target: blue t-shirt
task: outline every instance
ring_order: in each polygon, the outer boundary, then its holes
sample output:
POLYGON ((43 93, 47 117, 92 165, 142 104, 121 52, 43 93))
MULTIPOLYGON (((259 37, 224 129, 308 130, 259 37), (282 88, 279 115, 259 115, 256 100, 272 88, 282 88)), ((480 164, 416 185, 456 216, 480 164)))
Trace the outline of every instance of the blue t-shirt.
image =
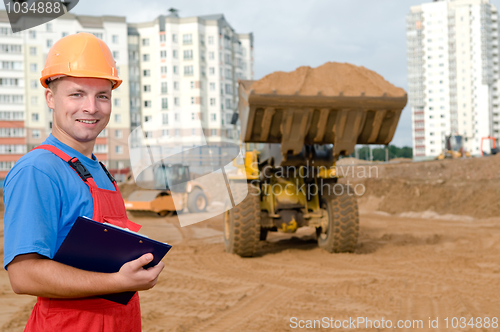
MULTIPOLYGON (((28 153, 18 160, 5 179, 3 197, 5 206, 4 223, 4 269, 19 254, 36 253, 49 258, 53 257, 78 216, 93 217, 93 201, 89 188, 69 164, 48 150, 37 149, 28 153)), ((95 156, 91 159, 59 141, 51 135, 42 143, 52 145, 72 157, 76 157, 87 169, 91 174, 96 184, 100 188, 114 191, 114 186, 103 170, 95 156)))

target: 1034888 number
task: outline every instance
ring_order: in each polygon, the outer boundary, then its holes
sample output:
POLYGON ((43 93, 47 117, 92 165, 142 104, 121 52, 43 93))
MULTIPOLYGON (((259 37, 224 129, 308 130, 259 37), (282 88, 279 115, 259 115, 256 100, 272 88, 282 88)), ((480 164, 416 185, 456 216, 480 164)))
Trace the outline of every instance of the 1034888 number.
POLYGON ((498 328, 499 324, 498 323, 498 317, 492 317, 494 318, 487 317, 481 318, 483 317, 470 318, 470 319, 463 317, 454 317, 450 318, 446 317, 444 320, 447 328, 451 328, 455 329, 458 328, 487 328, 485 329, 492 328, 498 328))
POLYGON ((18 14, 23 13, 23 14, 30 13, 37 14, 35 13, 42 14, 57 14, 61 13, 62 9, 60 2, 45 1, 37 1, 39 2, 34 2, 30 5, 26 2, 20 3, 15 1, 11 6, 11 2, 6 2, 6 9, 8 13, 14 13, 18 14))

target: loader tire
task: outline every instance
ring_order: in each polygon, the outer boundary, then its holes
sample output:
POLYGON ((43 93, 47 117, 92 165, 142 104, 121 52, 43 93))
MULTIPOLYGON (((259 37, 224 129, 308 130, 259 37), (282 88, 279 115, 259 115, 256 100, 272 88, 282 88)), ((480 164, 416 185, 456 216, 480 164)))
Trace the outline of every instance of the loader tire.
POLYGON ((318 245, 329 252, 334 253, 354 252, 357 244, 359 229, 359 216, 357 199, 352 188, 346 185, 342 185, 342 192, 339 188, 340 184, 337 184, 336 191, 339 195, 333 193, 322 197, 322 207, 327 210, 328 220, 327 230, 319 228, 317 234, 318 245))
POLYGON ((187 206, 190 213, 200 213, 206 211, 208 201, 207 200, 206 196, 201 189, 196 188, 190 193, 189 193, 187 201, 187 206))
MULTIPOLYGON (((260 220, 260 196, 257 188, 248 184, 248 194, 244 200, 233 208, 227 210, 224 214, 224 239, 226 252, 236 254, 242 257, 249 257, 253 256, 259 243, 261 231, 260 220)), ((232 195, 237 194, 235 191, 232 195)))

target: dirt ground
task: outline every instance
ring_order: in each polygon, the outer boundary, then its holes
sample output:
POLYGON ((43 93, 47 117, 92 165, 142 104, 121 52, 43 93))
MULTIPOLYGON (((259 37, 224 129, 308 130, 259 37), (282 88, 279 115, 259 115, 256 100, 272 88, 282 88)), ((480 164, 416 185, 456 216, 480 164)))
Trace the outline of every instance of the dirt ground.
MULTIPOLYGON (((312 229, 303 228, 295 235, 273 234, 260 247, 257 257, 244 259, 224 252, 221 217, 217 217, 201 223, 181 228, 176 218, 130 218, 144 226, 142 232, 152 238, 172 244, 173 248, 164 260, 166 267, 154 289, 141 293, 143 331, 291 331, 299 329, 298 324, 306 325, 308 320, 319 320, 324 323, 333 320, 371 320, 375 326, 383 319, 392 321, 393 328, 371 327, 362 324, 338 329, 325 327, 310 330, 372 331, 499 331, 500 327, 452 327, 453 318, 500 319, 500 210, 498 201, 500 197, 500 156, 477 159, 379 165, 378 177, 346 176, 342 181, 365 185, 365 193, 360 199, 360 239, 354 254, 330 254, 318 248, 312 229), (394 328, 399 322, 413 327, 394 328), (429 327, 429 319, 435 324, 437 318, 438 328, 429 327)), ((0 331, 22 331, 34 303, 34 298, 12 294, 6 272, 2 270, 0 274, 0 331)))

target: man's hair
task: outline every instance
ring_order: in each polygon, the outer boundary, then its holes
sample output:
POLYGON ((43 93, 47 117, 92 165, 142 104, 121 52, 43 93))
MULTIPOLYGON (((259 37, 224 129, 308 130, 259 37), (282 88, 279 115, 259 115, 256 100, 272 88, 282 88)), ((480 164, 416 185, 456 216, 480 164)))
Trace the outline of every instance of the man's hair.
POLYGON ((64 77, 61 77, 54 80, 49 81, 47 84, 48 88, 54 93, 56 93, 57 87, 58 85, 64 77))

